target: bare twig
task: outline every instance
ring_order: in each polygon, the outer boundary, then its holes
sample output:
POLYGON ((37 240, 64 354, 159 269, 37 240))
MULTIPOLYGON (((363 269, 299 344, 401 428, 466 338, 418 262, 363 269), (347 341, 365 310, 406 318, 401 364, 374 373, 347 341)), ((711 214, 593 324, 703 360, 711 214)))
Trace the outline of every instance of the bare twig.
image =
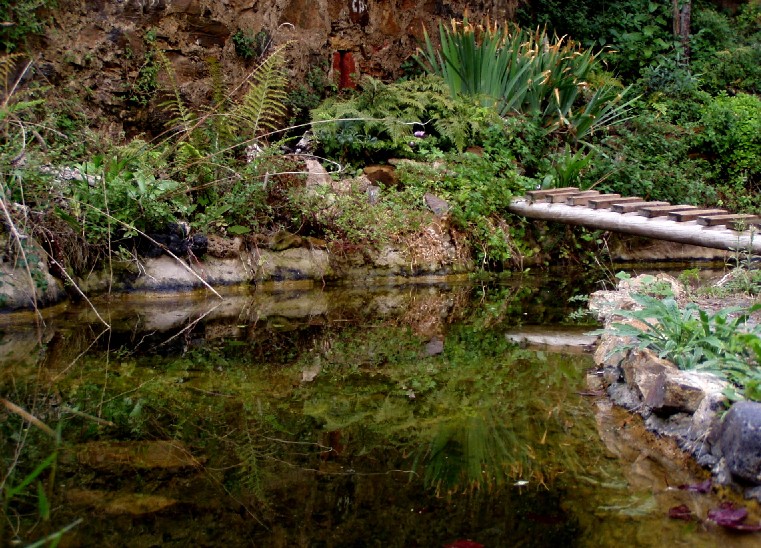
POLYGON ((58 438, 57 433, 36 417, 22 408, 4 398, 0 397, 0 401, 9 411, 18 415, 23 419, 36 427, 48 435, 57 440, 58 438))

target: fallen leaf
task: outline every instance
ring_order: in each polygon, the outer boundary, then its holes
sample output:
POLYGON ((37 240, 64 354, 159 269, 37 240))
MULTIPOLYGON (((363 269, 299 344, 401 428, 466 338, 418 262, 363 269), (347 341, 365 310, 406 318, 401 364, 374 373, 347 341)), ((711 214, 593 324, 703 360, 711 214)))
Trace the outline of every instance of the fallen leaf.
POLYGON ((466 539, 458 539, 451 543, 444 546, 444 548, 484 548, 484 545, 477 542, 466 539))
POLYGON ((729 502, 726 502, 721 504, 719 508, 709 510, 708 514, 708 518, 720 525, 726 527, 732 527, 740 524, 747 518, 747 509, 744 507, 735 507, 733 503, 729 502))
POLYGON ((693 515, 690 509, 685 505, 680 505, 669 509, 668 514, 669 518, 674 519, 678 519, 687 521, 691 521, 693 519, 693 515))
POLYGON ((712 482, 710 478, 698 484, 681 485, 677 488, 683 490, 705 494, 710 492, 712 486, 712 482))

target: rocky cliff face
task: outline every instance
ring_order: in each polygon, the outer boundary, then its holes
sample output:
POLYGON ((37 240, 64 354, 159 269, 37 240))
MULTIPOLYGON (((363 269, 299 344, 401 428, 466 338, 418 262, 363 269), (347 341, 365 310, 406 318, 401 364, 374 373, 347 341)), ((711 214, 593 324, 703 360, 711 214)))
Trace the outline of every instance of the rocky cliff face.
POLYGON ((79 97, 90 120, 113 133, 160 132, 163 127, 155 91, 168 84, 151 51, 155 48, 164 51, 173 66, 183 97, 192 104, 201 106, 211 101, 213 63, 217 63, 227 87, 232 90, 252 70, 262 49, 293 40, 288 52, 292 81, 297 82, 314 66, 336 81, 350 86, 358 74, 391 79, 399 74, 401 65, 415 50, 424 28, 435 29, 436 21, 462 17, 467 7, 473 19, 488 14, 493 18, 504 19, 512 16, 517 0, 343 0, 62 0, 52 14, 52 22, 36 50, 38 71, 53 84, 63 89, 69 98, 79 97), (235 38, 245 41, 251 55, 247 61, 235 49, 235 38))

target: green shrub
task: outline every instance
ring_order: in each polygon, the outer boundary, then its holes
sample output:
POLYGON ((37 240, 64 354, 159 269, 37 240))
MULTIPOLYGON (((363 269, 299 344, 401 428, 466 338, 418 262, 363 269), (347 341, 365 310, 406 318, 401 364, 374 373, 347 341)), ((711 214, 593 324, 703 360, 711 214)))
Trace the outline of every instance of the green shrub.
POLYGON ((557 132, 569 134, 574 140, 583 139, 596 131, 618 122, 627 114, 631 101, 623 102, 626 91, 608 83, 593 90, 587 77, 597 69, 598 54, 581 48, 572 41, 556 37, 552 39, 543 31, 527 32, 516 27, 512 30, 495 25, 473 25, 466 20, 461 23, 453 22, 451 29, 440 23, 439 28, 440 47, 436 49, 426 31, 425 48, 419 51, 417 59, 426 70, 443 78, 453 96, 464 94, 476 97, 483 106, 492 107, 502 116, 510 112, 518 112, 540 120, 547 133, 557 132))
POLYGON ((443 150, 461 150, 471 144, 480 144, 488 128, 501 122, 496 113, 467 100, 450 98, 440 78, 427 76, 386 85, 371 78, 363 79, 361 92, 348 98, 331 97, 312 112, 313 130, 316 138, 326 155, 341 162, 356 163, 372 163, 392 157, 415 157, 421 145, 434 146, 443 150), (414 131, 425 132, 426 144, 413 136, 414 131))
POLYGON ((742 209, 758 208, 761 204, 755 195, 761 187, 761 99, 757 96, 742 93, 733 97, 721 94, 705 107, 701 118, 702 130, 696 137, 696 148, 710 158, 717 171, 716 176, 718 182, 727 181, 720 186, 730 206, 742 209))
POLYGON ((597 148, 599 155, 582 178, 582 187, 640 197, 651 200, 662 200, 674 203, 705 204, 716 203, 717 195, 710 179, 712 174, 708 162, 692 155, 691 140, 693 135, 691 130, 665 122, 653 114, 643 114, 618 129, 617 133, 612 134, 601 140, 597 148))

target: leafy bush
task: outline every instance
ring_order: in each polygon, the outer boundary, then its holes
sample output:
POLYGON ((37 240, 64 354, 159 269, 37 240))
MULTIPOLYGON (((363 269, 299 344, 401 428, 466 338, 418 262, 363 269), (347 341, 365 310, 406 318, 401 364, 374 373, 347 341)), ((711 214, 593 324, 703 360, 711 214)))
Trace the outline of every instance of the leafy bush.
POLYGON ((698 150, 710 157, 713 165, 717 168, 717 181, 728 181, 720 187, 729 206, 744 209, 759 208, 761 204, 755 195, 759 190, 761 182, 761 97, 741 93, 733 98, 722 93, 705 107, 701 118, 702 130, 696 137, 698 150))
POLYGON ((516 28, 510 30, 496 25, 472 25, 466 20, 461 23, 453 21, 451 29, 439 24, 440 49, 435 49, 429 35, 425 32, 425 49, 419 51, 417 59, 426 70, 443 78, 453 96, 462 94, 476 96, 483 106, 494 107, 501 116, 515 111, 540 120, 548 133, 557 132, 567 133, 575 139, 582 139, 597 130, 618 122, 625 116, 631 103, 623 101, 626 91, 608 83, 592 90, 587 78, 596 68, 598 55, 590 49, 583 50, 572 41, 556 37, 552 41, 545 31, 530 32, 516 28))
POLYGON ((617 132, 603 139, 597 147, 598 155, 588 171, 583 174, 582 183, 583 188, 593 187, 602 191, 637 196, 647 199, 668 201, 673 203, 706 204, 717 203, 716 189, 711 185, 709 166, 705 160, 692 156, 691 142, 692 134, 690 130, 665 122, 652 114, 643 114, 624 126, 620 126, 617 132))
POLYGON ((16 0, 12 2, 0 2, 0 19, 3 23, 0 27, 0 45, 5 52, 10 53, 25 48, 29 37, 43 33, 45 22, 38 14, 45 8, 53 8, 56 4, 55 0, 16 0))
POLYGON ((423 77, 387 85, 371 78, 363 79, 361 93, 346 99, 335 97, 327 99, 319 108, 312 111, 313 131, 325 154, 342 162, 375 162, 391 157, 412 157, 418 154, 416 148, 420 143, 412 134, 416 131, 425 132, 429 147, 432 140, 437 148, 463 150, 467 145, 480 143, 489 127, 499 123, 499 118, 493 111, 479 107, 470 101, 456 99, 449 97, 441 80, 434 77, 423 77))

